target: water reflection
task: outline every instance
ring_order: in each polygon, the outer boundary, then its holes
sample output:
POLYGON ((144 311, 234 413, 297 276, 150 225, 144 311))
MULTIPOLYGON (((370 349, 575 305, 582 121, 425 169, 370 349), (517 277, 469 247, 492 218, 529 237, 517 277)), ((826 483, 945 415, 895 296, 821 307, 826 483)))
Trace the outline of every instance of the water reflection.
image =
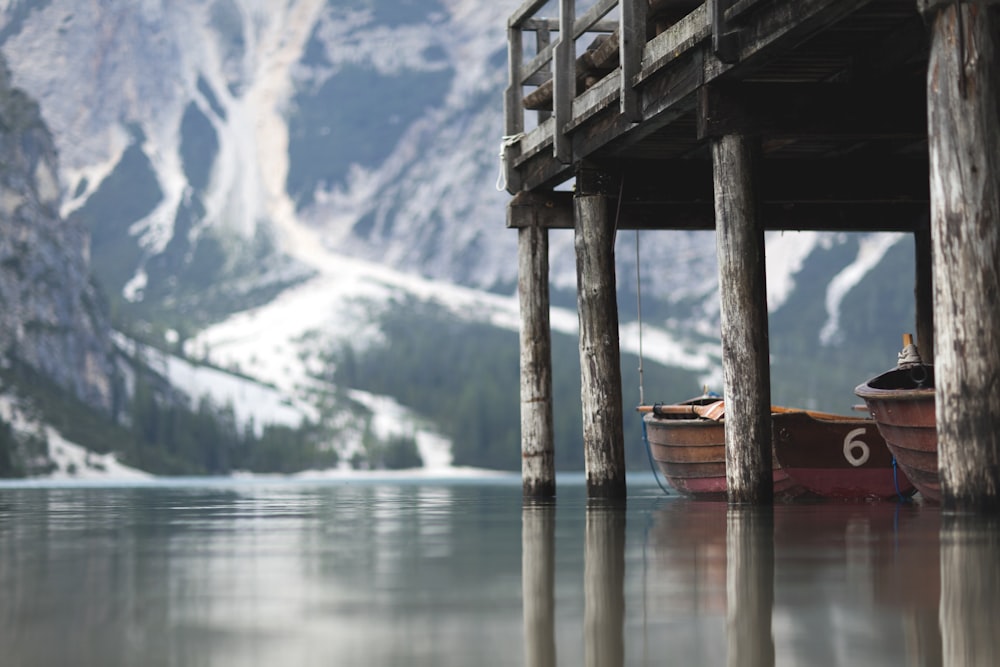
POLYGON ((5 664, 32 665, 376 665, 601 665, 886 665, 915 666, 1000 664, 1000 634, 992 629, 1000 607, 1000 520, 941 513, 938 507, 884 504, 781 505, 763 510, 663 498, 653 491, 629 499, 628 507, 587 502, 584 486, 562 488, 557 502, 524 504, 518 485, 383 484, 310 486, 287 483, 273 485, 136 489, 5 489, 0 484, 0 638, 5 664))
POLYGON ((727 509, 726 532, 726 605, 727 664, 731 666, 760 667, 774 667, 775 654, 771 623, 774 600, 774 519, 773 508, 732 507, 727 509))
POLYGON ((522 590, 525 649, 525 667, 550 667, 556 664, 555 623, 555 515, 556 507, 554 502, 536 502, 526 501, 522 511, 522 590))
POLYGON ((960 515, 945 516, 942 523, 940 542, 941 564, 941 596, 939 613, 941 630, 943 662, 947 667, 972 666, 992 666, 1000 664, 1000 640, 997 635, 997 619, 1000 615, 1000 521, 996 516, 987 517, 960 515))
MULTIPOLYGON (((941 665, 941 634, 937 621, 940 583, 959 572, 980 582, 997 582, 997 525, 977 530, 981 539, 969 541, 968 533, 949 541, 936 508, 889 504, 779 505, 772 509, 729 507, 720 503, 668 502, 654 512, 649 537, 650 582, 647 586, 646 623, 669 634, 672 627, 687 628, 667 640, 673 655, 682 655, 685 662, 703 664, 758 665, 810 664, 833 665, 875 664, 941 665), (944 557, 951 541, 973 562, 955 566, 944 557)), ((960 619, 990 618, 992 609, 968 609, 968 603, 996 605, 1000 592, 994 589, 987 595, 971 596, 964 590, 953 598, 960 601, 955 626, 969 632, 977 626, 960 619)), ((945 665, 970 664, 967 655, 950 662, 945 653, 945 665)), ((982 641, 992 650, 997 639, 984 632, 982 641)), ((981 646, 976 646, 977 655, 990 654, 981 646)))
POLYGON ((623 503, 592 501, 586 507, 584 551, 584 663, 589 667, 619 666, 624 663, 625 650, 623 636, 625 609, 624 593, 626 516, 623 503))

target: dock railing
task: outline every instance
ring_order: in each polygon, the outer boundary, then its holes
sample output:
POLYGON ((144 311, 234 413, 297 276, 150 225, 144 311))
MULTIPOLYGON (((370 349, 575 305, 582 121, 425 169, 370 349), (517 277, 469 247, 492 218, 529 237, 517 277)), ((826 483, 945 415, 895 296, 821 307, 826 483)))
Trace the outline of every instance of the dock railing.
POLYGON ((693 9, 670 29, 656 36, 659 47, 650 49, 654 42, 647 42, 647 24, 651 8, 668 4, 662 0, 596 0, 578 17, 576 0, 526 0, 507 21, 509 81, 505 96, 505 158, 508 189, 515 193, 519 188, 515 164, 519 157, 537 153, 551 144, 554 157, 563 164, 572 164, 574 157, 570 131, 585 120, 591 107, 603 106, 617 98, 622 119, 633 124, 644 119, 638 87, 645 75, 644 68, 653 69, 695 42, 711 37, 714 52, 722 62, 733 62, 737 48, 735 36, 727 27, 729 15, 740 12, 740 6, 755 4, 756 0, 708 0, 693 9), (609 70, 598 82, 591 82, 586 91, 591 100, 574 113, 574 103, 578 96, 578 40, 584 36, 607 36, 602 48, 588 47, 610 64, 609 70), (526 136, 524 89, 530 86, 551 88, 551 107, 536 108, 538 125, 526 136), (526 57, 526 33, 534 33, 534 55, 526 57), (541 11, 558 4, 558 18, 541 17, 541 11))

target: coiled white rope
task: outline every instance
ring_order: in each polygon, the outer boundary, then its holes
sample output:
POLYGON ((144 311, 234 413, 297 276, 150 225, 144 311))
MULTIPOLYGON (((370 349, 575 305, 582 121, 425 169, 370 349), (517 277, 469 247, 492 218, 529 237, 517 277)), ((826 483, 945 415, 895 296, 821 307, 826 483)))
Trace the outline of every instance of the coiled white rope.
POLYGON ((506 152, 507 148, 516 144, 525 136, 523 132, 511 135, 503 135, 499 152, 500 167, 496 185, 496 191, 502 191, 506 190, 507 183, 506 176, 506 152))

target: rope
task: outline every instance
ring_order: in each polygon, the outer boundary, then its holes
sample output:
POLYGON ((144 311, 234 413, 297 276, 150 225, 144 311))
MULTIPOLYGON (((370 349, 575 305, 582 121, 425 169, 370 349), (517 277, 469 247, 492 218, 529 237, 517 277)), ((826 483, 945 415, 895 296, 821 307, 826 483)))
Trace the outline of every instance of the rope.
POLYGON ((506 190, 507 183, 506 176, 506 149, 516 144, 526 135, 522 132, 511 135, 504 135, 501 140, 501 144, 499 152, 499 159, 500 161, 498 177, 496 183, 496 191, 502 191, 506 190))
POLYGON ((671 495, 670 492, 661 481, 651 453, 651 449, 649 445, 645 419, 642 419, 642 435, 649 464, 654 477, 658 485, 665 495, 671 495))
POLYGON ((895 456, 892 456, 892 466, 893 480, 896 492, 900 502, 909 502, 910 499, 904 496, 901 492, 898 481, 898 471, 897 460, 895 456))
POLYGON ((640 234, 638 228, 635 231, 636 270, 637 280, 637 301, 638 335, 638 358, 639 364, 638 368, 639 378, 639 405, 645 405, 644 396, 643 344, 642 312, 641 305, 641 287, 640 258, 639 254, 640 248, 639 238, 640 234))
MULTIPOLYGON (((639 229, 635 230, 636 247, 637 305, 637 315, 639 336, 638 347, 638 355, 639 363, 638 367, 639 379, 639 404, 644 405, 643 341, 642 334, 641 285, 639 229)), ((649 443, 645 419, 641 417, 642 433, 643 441, 651 471, 658 485, 665 495, 669 496, 670 492, 661 481, 657 468, 653 459, 649 443)), ((620 212, 624 182, 624 177, 620 187, 618 206, 615 222, 615 233, 617 233, 618 219, 620 212)))

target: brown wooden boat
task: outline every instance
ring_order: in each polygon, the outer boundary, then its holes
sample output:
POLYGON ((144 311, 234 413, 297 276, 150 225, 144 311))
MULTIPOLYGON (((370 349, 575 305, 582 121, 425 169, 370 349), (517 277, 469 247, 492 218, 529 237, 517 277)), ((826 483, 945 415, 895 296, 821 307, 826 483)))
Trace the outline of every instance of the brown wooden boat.
MULTIPOLYGON (((711 500, 726 499, 727 490, 724 423, 717 418, 705 418, 717 408, 721 408, 722 403, 718 396, 708 395, 675 404, 653 406, 643 417, 647 442, 651 456, 671 486, 682 495, 711 500)), ((794 495, 802 493, 776 460, 772 459, 775 497, 794 495)))
MULTIPOLYGON (((772 406, 772 461, 775 497, 790 498, 809 492, 819 497, 841 499, 887 499, 910 496, 916 491, 907 478, 894 469, 892 456, 872 419, 772 406)), ((720 499, 726 496, 725 434, 722 420, 723 402, 716 396, 704 396, 677 404, 652 406, 643 417, 651 457, 672 487, 683 495, 706 499, 720 499)))
POLYGON ((939 502, 941 498, 938 464, 935 407, 934 372, 933 366, 918 363, 898 367, 881 374, 858 386, 854 392, 864 400, 889 448, 903 471, 925 498, 939 502))

